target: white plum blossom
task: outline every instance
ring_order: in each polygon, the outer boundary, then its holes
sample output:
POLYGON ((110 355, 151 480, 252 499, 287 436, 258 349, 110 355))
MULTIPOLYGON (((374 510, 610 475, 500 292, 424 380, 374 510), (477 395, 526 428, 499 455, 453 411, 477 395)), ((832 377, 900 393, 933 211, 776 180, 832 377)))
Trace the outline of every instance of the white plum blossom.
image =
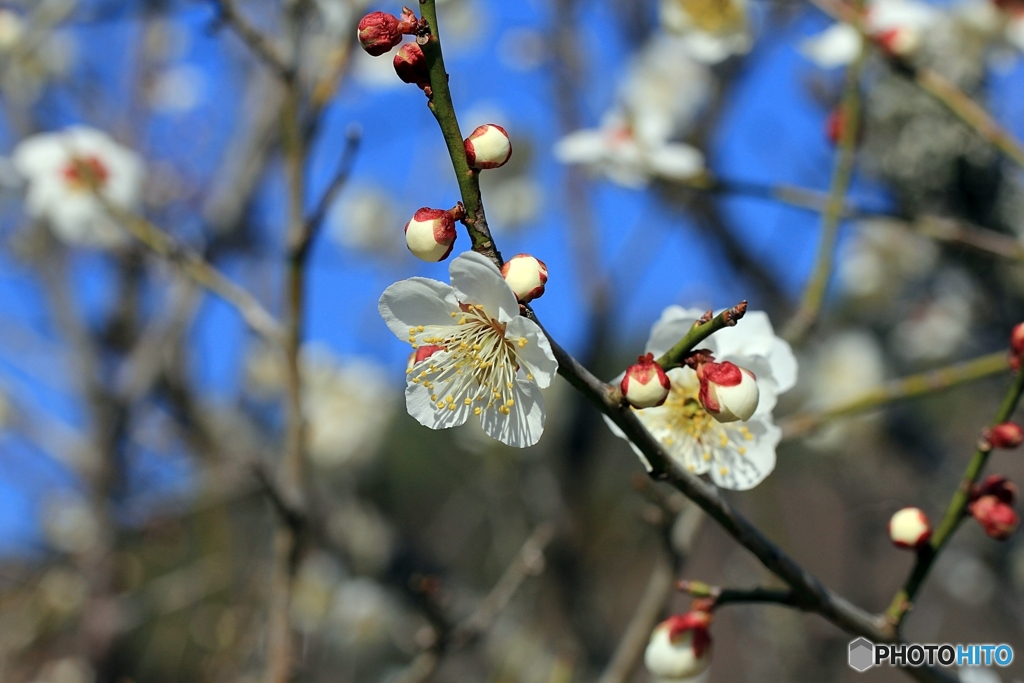
MULTIPOLYGON (((781 430, 773 424, 772 414, 778 396, 796 385, 797 363, 789 344, 776 336, 766 313, 752 310, 734 326, 719 330, 699 345, 709 351, 718 362, 730 362, 756 375, 759 397, 757 408, 749 420, 721 423, 702 406, 699 398, 700 382, 695 371, 688 367, 673 368, 667 372, 672 385, 669 397, 662 406, 636 410, 637 417, 679 465, 696 474, 708 474, 715 484, 726 489, 745 490, 757 485, 775 468, 775 449, 781 438, 781 430)), ((652 329, 645 351, 659 357, 679 341, 703 314, 701 310, 669 306, 652 329)), ((607 417, 606 421, 616 436, 626 437, 607 417)), ((651 466, 641 452, 632 446, 649 471, 651 466)))
POLYGON ((622 113, 611 113, 605 117, 599 128, 575 131, 558 142, 555 148, 555 155, 561 163, 582 165, 602 172, 615 183, 632 188, 642 188, 653 178, 676 180, 687 180, 697 176, 704 170, 704 156, 699 150, 685 143, 668 142, 658 139, 645 139, 638 137, 636 130, 622 113))
POLYGON ((22 141, 13 151, 12 160, 15 168, 27 183, 26 210, 33 217, 46 219, 57 236, 70 244, 108 248, 119 246, 129 241, 129 235, 112 221, 97 198, 91 185, 109 201, 126 209, 136 209, 141 201, 144 166, 141 158, 133 151, 118 144, 103 132, 83 126, 74 126, 59 132, 37 134, 22 141))
POLYGON ((431 429, 443 429, 464 424, 471 414, 478 416, 487 435, 515 448, 535 445, 544 431, 545 411, 540 389, 548 387, 558 367, 549 343, 539 326, 520 314, 518 301, 491 260, 474 252, 466 252, 454 259, 450 267, 451 285, 420 277, 399 281, 386 289, 379 302, 379 312, 393 333, 416 348, 431 347, 407 371, 406 403, 409 414, 431 429))
POLYGON ((690 58, 683 40, 663 35, 654 38, 646 44, 629 70, 619 90, 619 101, 603 118, 599 127, 572 132, 556 144, 555 155, 562 163, 582 165, 604 174, 614 182, 631 188, 641 188, 654 178, 685 181, 701 174, 705 167, 704 155, 697 149, 677 140, 688 132, 710 97, 712 78, 708 67, 690 58))
MULTIPOLYGON (((943 16, 939 9, 917 0, 872 0, 866 4, 865 15, 866 30, 884 42, 890 41, 895 51, 902 54, 912 52, 928 30, 943 16)), ((853 62, 861 50, 863 41, 857 29, 845 22, 837 22, 821 33, 802 42, 801 52, 820 67, 828 69, 847 65, 853 62)))
POLYGON ((703 63, 713 64, 721 62, 733 55, 745 54, 751 49, 753 41, 748 25, 746 0, 662 0, 659 6, 662 26, 668 31, 680 36, 690 56, 703 63))

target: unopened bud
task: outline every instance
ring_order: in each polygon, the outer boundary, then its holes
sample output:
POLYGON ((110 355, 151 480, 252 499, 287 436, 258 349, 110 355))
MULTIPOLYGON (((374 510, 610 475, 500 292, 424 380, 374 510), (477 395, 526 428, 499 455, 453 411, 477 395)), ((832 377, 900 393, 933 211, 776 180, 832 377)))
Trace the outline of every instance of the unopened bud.
POLYGON ((510 158, 512 154, 512 147, 506 131, 500 126, 493 124, 486 124, 476 128, 464 142, 467 159, 470 167, 476 169, 493 169, 504 165, 510 158))
POLYGON ((1024 354, 1024 323, 1019 323, 1012 329, 1010 337, 1010 345, 1011 353, 1018 355, 1024 354))
POLYGON ((427 208, 420 208, 405 226, 405 235, 408 248, 416 257, 429 262, 438 262, 444 260, 451 252, 457 236, 454 219, 449 211, 427 208))
POLYGON ((421 47, 415 42, 411 42, 402 46, 394 58, 393 63, 396 72, 400 79, 407 83, 414 84, 422 88, 430 85, 428 64, 421 47))
POLYGON ((901 58, 910 57, 919 50, 922 44, 922 36, 918 30, 907 27, 897 27, 882 32, 876 36, 876 40, 880 47, 889 55, 901 58))
POLYGON ((994 426, 986 430, 983 434, 983 441, 992 448, 1005 449, 1010 449, 1017 448, 1024 440, 1024 429, 1014 422, 1009 421, 994 426))
POLYGON ((829 114, 826 120, 825 131, 827 140, 834 145, 839 143, 842 137, 845 119, 842 107, 835 107, 829 114))
POLYGON ((655 360, 651 352, 643 356, 638 357, 637 363, 628 367, 620 383, 620 388, 623 396, 631 406, 639 409, 655 407, 663 404, 669 395, 671 384, 667 375, 661 367, 655 360))
POLYGON ((657 625, 654 629, 644 655, 644 662, 649 671, 657 678, 667 680, 679 680, 694 677, 708 669, 711 658, 711 639, 708 629, 713 615, 703 611, 691 611, 684 615, 673 616, 657 625))
POLYGON ((358 40, 365 51, 372 56, 378 56, 386 53, 400 43, 403 35, 398 18, 385 12, 375 11, 364 16, 360 21, 357 28, 358 32, 358 40))
POLYGON ((753 373, 730 362, 717 363, 712 361, 701 364, 697 369, 697 376, 700 382, 699 400, 708 412, 720 422, 730 422, 740 420, 748 420, 755 412, 758 404, 759 394, 756 378, 753 373))
POLYGON ((1015 484, 1008 480, 1004 475, 990 475, 979 485, 973 486, 970 495, 970 500, 973 501, 984 496, 994 496, 1002 502, 1011 505, 1015 502, 1017 492, 1017 488, 1015 484))
POLYGON ((925 545, 931 537, 932 530, 928 518, 922 510, 914 507, 907 507, 896 512, 889 521, 888 528, 890 538, 894 545, 901 548, 917 549, 925 545))
POLYGON ((411 371, 414 366, 438 352, 443 350, 443 347, 435 345, 425 345, 417 347, 409 356, 407 363, 407 373, 411 371))
POLYGON ((1010 504, 1004 502, 994 495, 983 495, 969 505, 970 513, 981 526, 986 535, 996 540, 1006 540, 1015 532, 1019 524, 1019 517, 1010 504))
POLYGON ((501 273, 510 288, 520 302, 527 303, 543 295, 548 277, 548 269, 544 262, 528 254, 518 254, 504 264, 501 269, 501 273))

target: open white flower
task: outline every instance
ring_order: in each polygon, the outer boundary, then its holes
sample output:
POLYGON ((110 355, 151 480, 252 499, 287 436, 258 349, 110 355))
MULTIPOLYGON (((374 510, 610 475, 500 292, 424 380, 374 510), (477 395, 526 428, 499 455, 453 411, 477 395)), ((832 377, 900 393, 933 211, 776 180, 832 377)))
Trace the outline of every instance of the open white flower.
POLYGON ((681 36, 689 55, 699 61, 709 64, 719 63, 731 56, 748 53, 754 43, 748 27, 747 14, 747 4, 744 0, 663 0, 660 4, 661 25, 667 30, 681 36))
POLYGON ((705 158, 698 149, 677 141, 689 131, 710 97, 713 79, 709 68, 690 57, 683 39, 660 35, 648 41, 632 64, 619 88, 618 104, 604 116, 599 127, 575 131, 558 142, 555 148, 556 157, 563 163, 583 165, 607 175, 612 181, 627 187, 643 187, 653 178, 672 180, 688 180, 704 171, 705 158))
MULTIPOLYGON (((758 407, 749 420, 721 423, 705 410, 699 399, 700 383, 694 370, 688 367, 675 368, 668 371, 672 387, 668 398, 662 406, 636 410, 637 417, 680 465, 695 474, 708 474, 715 484, 726 489, 745 490, 758 484, 774 469, 776 448, 782 433, 773 423, 772 414, 778 395, 795 386, 797 371, 796 360, 788 343, 776 336, 766 313, 754 311, 746 314, 736 326, 720 330, 699 345, 702 349, 708 349, 719 362, 728 361, 755 374, 759 391, 758 407)), ((653 328, 645 350, 657 358, 679 341, 702 315, 702 310, 669 306, 653 328)), ((651 466, 641 452, 632 446, 649 471, 651 466)), ((612 431, 624 439, 624 434, 606 418, 612 431)))
POLYGON ((670 142, 660 139, 644 139, 638 136, 635 129, 622 113, 614 112, 605 117, 599 128, 575 131, 562 139, 555 145, 555 156, 564 164, 578 164, 602 172, 614 182, 627 187, 642 188, 653 178, 673 180, 687 180, 700 174, 704 169, 704 156, 699 150, 687 144, 670 142))
MULTIPOLYGON (((941 17, 941 12, 936 8, 918 0, 871 0, 866 6, 865 14, 866 28, 872 34, 885 41, 891 37, 893 46, 906 53, 922 39, 925 34, 941 17)), ((805 40, 801 45, 801 53, 823 68, 834 68, 852 63, 861 51, 862 39, 856 28, 843 22, 838 22, 819 34, 805 40)))
POLYGON ((102 131, 75 125, 60 132, 34 135, 21 142, 13 151, 12 161, 17 171, 28 183, 26 210, 31 216, 46 219, 56 234, 69 244, 110 248, 129 241, 128 235, 110 219, 90 187, 92 182, 108 201, 128 209, 135 209, 141 201, 143 174, 143 162, 135 152, 118 144, 102 131))
POLYGON ((416 348, 435 347, 407 370, 406 400, 408 412, 424 426, 439 430, 464 424, 471 414, 479 416, 484 431, 493 438, 516 448, 535 445, 543 432, 545 411, 540 389, 548 386, 558 366, 546 337, 537 324, 519 314, 519 304, 495 265, 479 253, 467 252, 454 259, 450 267, 451 286, 426 278, 410 278, 387 287, 379 302, 379 312, 393 333, 416 348))

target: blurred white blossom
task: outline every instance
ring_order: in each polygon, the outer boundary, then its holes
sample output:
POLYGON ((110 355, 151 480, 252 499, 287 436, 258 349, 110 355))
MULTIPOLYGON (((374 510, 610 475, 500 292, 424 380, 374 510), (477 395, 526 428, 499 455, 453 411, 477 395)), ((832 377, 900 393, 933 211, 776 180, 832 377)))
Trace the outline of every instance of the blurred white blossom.
POLYGON ((749 31, 746 0, 660 0, 661 25, 668 31, 680 36, 690 56, 699 61, 711 64, 720 62, 731 56, 747 53, 752 48, 753 39, 749 31))
POLYGON ((135 152, 118 144, 103 132, 82 126, 74 126, 59 132, 37 134, 22 141, 13 151, 12 162, 27 184, 26 211, 33 217, 46 219, 57 236, 72 245, 113 248, 128 241, 130 237, 122 228, 114 223, 93 193, 90 183, 96 183, 96 191, 112 203, 127 209, 136 209, 141 201, 144 168, 142 160, 135 152))

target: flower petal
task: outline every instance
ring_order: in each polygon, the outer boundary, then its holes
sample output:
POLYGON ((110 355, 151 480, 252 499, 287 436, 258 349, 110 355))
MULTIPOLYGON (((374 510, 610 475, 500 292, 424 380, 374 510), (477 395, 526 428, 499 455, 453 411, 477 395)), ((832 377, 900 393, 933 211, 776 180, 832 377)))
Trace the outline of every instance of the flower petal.
POLYGON ((655 175, 665 178, 683 180, 690 179, 704 171, 705 162, 704 155, 696 148, 685 144, 669 143, 653 149, 649 153, 649 162, 655 175))
POLYGON ((705 311, 698 309, 686 309, 674 305, 666 308, 657 322, 653 326, 646 346, 644 351, 654 354, 655 358, 660 357, 685 336, 705 311))
POLYGON ((461 254, 453 261, 450 267, 451 282, 458 300, 465 304, 475 304, 482 305, 485 311, 492 319, 496 319, 500 322, 507 322, 519 315, 519 304, 496 266, 486 257, 470 250, 461 254))
POLYGON ((741 454, 733 448, 724 448, 713 450, 714 464, 709 473, 714 483, 719 487, 732 490, 749 490, 765 479, 774 469, 776 461, 776 448, 781 438, 781 430, 773 424, 769 416, 762 419, 753 419, 744 423, 754 437, 746 443, 745 452, 741 454))
POLYGON ((543 398, 539 387, 533 382, 522 379, 516 381, 515 404, 510 408, 510 413, 506 415, 494 409, 486 410, 481 414, 481 424, 484 432, 493 438, 512 447, 523 448, 535 445, 539 440, 543 432, 545 420, 545 410, 543 398))
POLYGON ((410 328, 421 326, 452 325, 451 313, 459 311, 453 288, 435 280, 416 277, 394 283, 385 290, 378 303, 379 312, 391 331, 402 341, 408 341, 410 328))
POLYGON ((431 399, 431 391, 421 384, 408 383, 405 391, 407 412, 421 424, 432 429, 443 429, 463 425, 472 413, 473 407, 460 402, 453 404, 456 410, 451 410, 446 407, 438 408, 436 402, 431 399))
POLYGON ((828 69, 846 65, 852 63, 861 50, 862 38, 855 28, 844 23, 836 23, 818 35, 807 39, 801 43, 800 52, 819 66, 828 69))
POLYGON ((507 323, 505 336, 512 342, 521 338, 526 340, 525 344, 520 347, 517 343, 515 351, 518 360, 533 377, 533 381, 541 388, 545 388, 549 386, 558 368, 558 364, 554 357, 549 341, 541 329, 537 324, 523 316, 517 316, 507 323))

